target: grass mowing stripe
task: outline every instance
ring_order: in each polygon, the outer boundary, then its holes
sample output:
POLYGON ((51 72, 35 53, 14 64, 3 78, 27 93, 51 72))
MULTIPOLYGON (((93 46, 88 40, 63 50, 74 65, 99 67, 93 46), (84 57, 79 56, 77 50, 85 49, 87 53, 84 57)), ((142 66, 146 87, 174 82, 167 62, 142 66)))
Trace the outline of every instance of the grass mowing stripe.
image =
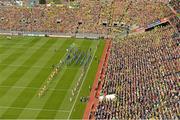
MULTIPOLYGON (((41 99, 34 95, 38 94, 37 93, 36 89, 30 89, 30 87, 32 87, 36 88, 40 87, 49 74, 51 69, 44 69, 44 67, 41 69, 32 69, 34 65, 35 66, 41 66, 50 67, 55 63, 59 62, 60 58, 57 56, 60 56, 66 52, 66 47, 62 46, 63 50, 57 50, 57 53, 60 53, 60 55, 55 55, 50 53, 55 50, 52 47, 47 49, 45 48, 39 49, 39 52, 43 52, 47 53, 38 59, 38 60, 33 66, 29 64, 29 69, 28 68, 28 66, 22 65, 18 71, 24 72, 23 71, 27 69, 28 69, 26 73, 21 76, 15 76, 14 74, 14 77, 20 77, 20 80, 19 80, 11 87, 16 86, 24 86, 28 88, 17 89, 15 88, 9 90, 5 96, 1 99, 1 105, 7 107, 0 110, 0 116, 3 115, 2 118, 34 118, 34 119, 41 113, 41 109, 47 111, 43 113, 42 116, 47 116, 43 118, 67 118, 68 114, 68 111, 69 111, 71 107, 70 106, 66 108, 66 107, 61 104, 65 104, 69 103, 70 104, 68 95, 72 92, 71 91, 48 91, 48 94, 41 99), (56 103, 55 104, 51 106, 51 104, 55 103, 47 100, 54 94, 53 98, 56 103), (46 102, 48 102, 46 108, 51 108, 50 112, 43 109, 45 106, 46 102), (11 102, 7 102, 5 101, 9 98, 11 102), (63 112, 58 110, 66 110, 67 112, 63 112), (56 102, 57 98, 60 102, 56 102), (54 105, 58 105, 56 106, 54 107, 54 105), (55 108, 59 108, 57 109, 53 109, 55 108), (32 76, 30 77, 27 76, 32 76)), ((36 49, 33 49, 29 50, 19 58, 12 63, 8 66, 8 64, 2 64, 2 66, 6 66, 6 69, 1 72, 0 77, 1 75, 3 80, 0 81, 6 80, 6 79, 9 75, 9 70, 11 74, 12 73, 19 67, 12 67, 10 66, 17 65, 23 63, 32 55, 28 56, 29 53, 33 53, 38 48, 34 47, 32 47, 36 49)), ((51 84, 54 85, 49 87, 54 89, 56 85, 60 86, 57 88, 69 88, 66 90, 70 90, 70 89, 76 82, 74 81, 78 81, 73 76, 71 80, 63 80, 58 84, 59 81, 56 81, 51 84)), ((20 43, 15 46, 10 48, 7 53, 12 53, 13 50, 21 52, 23 50, 23 46, 22 48, 20 43)), ((66 75, 65 76, 71 76, 69 72, 68 71, 73 72, 73 70, 76 77, 77 75, 77 70, 79 66, 72 66, 75 68, 71 69, 72 68, 68 69, 68 68, 64 70, 66 75)), ((0 56, 7 58, 9 54, 0 54, 0 56)), ((6 44, 5 42, 1 41, 0 43, 0 52, 1 50, 1 42, 2 42, 2 46, 6 44)), ((85 90, 89 91, 89 86, 90 85, 86 86, 85 90)), ((87 46, 85 44, 85 48, 84 46, 80 46, 81 50, 83 47, 85 50, 87 46)), ((2 50, 7 49, 5 46, 2 50)), ((7 45, 8 45, 12 44, 7 42, 7 45)), ((46 40, 45 41, 50 38, 44 38, 46 40)), ((53 45, 53 47, 55 47, 56 48, 57 47, 53 45)), ((65 75, 63 73, 62 76, 64 76, 65 75)), ((72 115, 75 112, 73 111, 72 115)), ((77 113, 80 114, 84 114, 82 113, 77 113)), ((93 49, 95 48, 94 46, 93 49)), ((32 60, 34 59, 33 57, 32 60)), ((1 63, 0 66, 1 68, 1 63)), ((93 82, 94 78, 92 81, 93 82)), ((76 108, 76 103, 75 106, 76 108)))
POLYGON ((82 119, 85 107, 86 107, 86 104, 82 104, 80 101, 80 97, 83 96, 88 96, 90 93, 89 89, 89 85, 92 86, 96 73, 98 66, 99 62, 98 64, 98 59, 100 59, 104 48, 105 43, 104 40, 100 40, 100 44, 98 45, 97 50, 95 54, 96 57, 97 55, 97 60, 95 60, 95 57, 93 60, 89 70, 85 79, 85 81, 80 91, 80 94, 79 94, 77 102, 75 104, 75 108, 74 106, 75 111, 72 112, 70 119, 82 119))
MULTIPOLYGON (((23 67, 21 66, 17 68, 12 74, 8 76, 6 80, 3 81, 0 85, 3 86, 3 85, 8 86, 6 85, 11 86, 13 86, 18 80, 19 79, 29 70, 29 68, 27 69, 22 70, 24 71, 19 71, 19 69, 23 69, 23 67)), ((41 56, 44 54, 39 51, 37 51, 31 55, 31 57, 24 62, 23 65, 28 65, 32 66, 39 58, 37 58, 41 56), (35 59, 32 59, 33 58, 35 59)), ((2 89, 4 90, 0 92, 0 97, 1 97, 7 93, 9 89, 8 88, 6 89, 2 89)), ((49 47, 54 44, 49 44, 52 43, 48 41, 42 46, 40 47, 49 47)))
MULTIPOLYGON (((21 51, 19 50, 15 50, 13 53, 9 54, 9 56, 1 61, 0 60, 0 64, 10 64, 19 58, 24 52, 25 51, 26 51, 28 47, 32 47, 38 42, 37 38, 33 40, 28 44, 26 46, 27 48, 23 50, 23 53, 21 49, 21 51)), ((0 72, 1 72, 8 66, 0 66, 0 72)))
MULTIPOLYGON (((26 107, 26 106, 32 98, 36 93, 38 91, 34 91, 30 93, 32 94, 29 94, 29 90, 28 89, 24 89, 20 95, 15 100, 12 104, 11 107, 26 107)), ((34 79, 29 83, 27 87, 40 87, 41 85, 48 76, 50 72, 50 70, 44 71, 44 69, 41 69, 37 75, 35 77, 35 79, 34 79), (38 82, 37 80, 38 77, 38 82)), ((8 109, 2 116, 2 118, 18 118, 18 117, 23 110, 8 109)), ((46 66, 50 63, 52 63, 56 60, 52 59, 53 58, 57 55, 53 55, 55 56, 51 57, 45 66, 46 66)), ((61 46, 66 47, 67 47, 69 43, 73 42, 69 40, 68 40, 61 46)))
MULTIPOLYGON (((0 58, 2 56, 3 59, 1 59, 0 62, 2 61, 3 63, 3 60, 6 61, 4 59, 7 57, 1 55, 5 55, 9 56, 11 52, 11 54, 17 53, 14 51, 15 50, 10 48, 17 45, 15 44, 10 45, 12 46, 7 46, 7 48, 4 48, 0 47, 0 58)), ((17 41, 17 42, 21 42, 19 41, 21 40, 17 41)), ((29 41, 30 41, 30 40, 29 39, 29 41)), ((0 43, 0 45, 1 45, 1 44, 0 43)))
MULTIPOLYGON (((27 68, 25 69, 32 67, 30 68, 40 69, 45 68, 42 66, 33 66, 25 65, 21 65, 9 64, 11 65, 7 64, 0 64, 0 66, 14 67, 16 67, 27 68)), ((45 67, 47 69, 50 69, 52 67, 45 67)))
MULTIPOLYGON (((74 107, 76 103, 79 96, 81 90, 86 77, 91 65, 94 58, 95 54, 97 50, 97 46, 96 48, 93 52, 93 55, 89 65, 88 66, 87 70, 85 74, 85 77, 84 77, 79 90, 78 89, 78 93, 76 97, 72 107, 68 116, 68 118, 69 120, 74 109, 74 107)), ((98 43, 99 45, 99 40, 98 43)))
MULTIPOLYGON (((18 71, 18 69, 9 77, 8 77, 9 79, 6 80, 4 84, 2 84, 2 86, 5 85, 13 86, 18 80, 19 79, 30 69, 25 69, 22 71, 18 71), (14 77, 12 76, 17 76, 13 79, 10 79, 12 78, 14 77)), ((38 51, 34 53, 28 58, 30 59, 28 59, 22 64, 32 66, 34 64, 40 59, 38 58, 42 56, 46 53, 44 51, 42 54, 42 51, 38 51)), ((41 47, 45 47, 50 48, 54 43, 55 45, 55 41, 49 40, 50 41, 46 41, 41 47)), ((5 89, 6 93, 8 91, 8 87, 6 91, 5 89)), ((21 66, 20 69, 22 69, 21 66)), ((6 113, 5 111, 4 115, 6 113)))
MULTIPOLYGON (((79 72, 80 74, 79 70, 80 66, 77 66, 77 70, 75 69, 71 70, 73 69, 67 69, 61 79, 60 78, 56 86, 55 85, 55 89, 62 88, 63 86, 63 90, 65 87, 65 89, 69 89, 73 82, 77 77, 75 76, 80 75, 79 72)), ((46 102, 43 108, 44 110, 44 108, 53 109, 58 109, 61 105, 63 101, 63 100, 67 94, 68 91, 65 92, 61 94, 57 94, 57 92, 53 92, 49 98, 46 102), (58 98, 59 100, 55 99, 58 98), (50 103, 52 104, 49 104, 50 103)), ((42 110, 39 114, 38 113, 37 119, 41 118, 42 120, 42 118, 47 119, 51 119, 49 118, 53 119, 56 116, 56 112, 50 112, 52 113, 45 111, 42 110)), ((84 46, 84 50, 87 50, 92 42, 93 41, 87 41, 85 40, 81 43, 83 44, 78 44, 79 47, 84 46), (86 46, 86 49, 85 48, 86 46)), ((69 99, 68 100, 69 102, 69 99)))
MULTIPOLYGON (((72 108, 73 102, 74 101, 76 96, 77 92, 76 93, 74 97, 73 98, 72 96, 72 92, 71 91, 67 91, 69 92, 66 94, 66 96, 61 104, 60 108, 58 109, 63 109, 70 110, 72 108), (71 97, 72 97, 72 100, 72 102, 68 102, 70 97, 71 97)), ((68 118, 68 114, 64 114, 64 115, 58 112, 55 117, 55 119, 58 118, 56 119, 61 118, 62 118, 62 117, 67 119, 68 118)), ((95 47, 97 43, 97 41, 94 41, 90 40, 92 41, 88 41, 92 43, 90 47, 89 45, 87 46, 93 50, 95 50, 95 47)), ((79 77, 78 75, 78 78, 73 81, 70 87, 70 89, 73 89, 77 84, 79 77)), ((79 76, 80 74, 82 72, 79 72, 79 76)), ((88 45, 84 45, 82 46, 86 46, 88 45)), ((85 41, 87 41, 86 39, 85 41)), ((88 44, 87 42, 86 44, 88 44)), ((86 48, 87 50, 87 47, 86 48)), ((93 54, 93 51, 92 52, 93 54)))
MULTIPOLYGON (((0 49, 7 50, 15 50, 11 48, 18 46, 17 44, 19 43, 19 48, 20 47, 22 46, 27 47, 32 44, 34 44, 34 40, 35 41, 39 38, 35 37, 32 38, 30 37, 26 38, 29 39, 25 41, 28 43, 24 44, 20 44, 21 43, 25 40, 23 39, 25 38, 21 37, 18 39, 13 40, 13 42, 11 41, 7 42, 12 44, 0 44, 1 45, 0 49), (15 44, 14 42, 15 40, 15 44)), ((1 50, 0 54, 1 54, 5 51, 2 52, 1 50)), ((6 41, 8 41, 7 38, 6 41)))
MULTIPOLYGON (((40 89, 35 87, 31 87, 17 86, 0 86, 0 88, 5 88, 18 89, 25 89, 26 88, 32 90, 38 90, 40 89)), ((69 91, 69 89, 47 89, 50 91, 69 91)))
MULTIPOLYGON (((16 49, 23 50, 27 48, 28 47, 24 46, 20 45, 22 46, 11 46, 11 49, 16 49)), ((38 47, 28 48, 31 49, 32 51, 36 51, 39 50, 39 49, 40 46, 36 46, 38 47)), ((8 46, 3 46, 4 48, 3 49, 7 49, 10 47, 8 46)), ((40 50, 44 50, 43 51, 47 50, 47 49, 48 48, 41 48, 40 50)), ((2 48, 0 46, 1 50, 2 48)), ((50 50, 52 49, 48 49, 49 50, 50 50)), ((26 45, 26 44, 25 43, 25 45, 26 45)), ((54 48, 53 47, 53 49, 54 49, 54 48)))
MULTIPOLYGON (((0 36, 0 41, 6 41, 6 44, 3 43, 3 42, 0 42, 0 55, 3 54, 5 51, 9 50, 9 48, 10 48, 17 45, 17 44, 22 42, 22 38, 19 39, 9 40, 7 38, 0 36), (6 46, 6 49, 1 47, 2 45, 3 47, 6 46), (9 45, 9 44, 7 44, 7 43, 12 43, 9 45), (3 40, 1 39, 4 38, 3 40), (7 41, 8 41, 8 42, 7 41), (7 49, 8 48, 8 49, 7 49)), ((33 39, 30 40, 27 40, 29 42, 33 39)))
MULTIPOLYGON (((4 106, 0 106, 1 109, 5 109, 9 108, 18 109, 26 110, 35 111, 41 111, 42 109, 33 108, 29 108, 25 107, 27 108, 14 107, 4 106)), ((59 110, 61 109, 55 110, 48 109, 44 109, 42 110, 46 111, 50 112, 48 111, 52 112, 54 111, 63 112, 70 112, 66 110, 59 110)))
MULTIPOLYGON (((38 99, 40 98, 36 96, 38 95, 34 96, 33 96, 32 100, 25 106, 28 107, 32 107, 32 105, 34 109, 35 108, 41 109, 39 108, 43 109, 43 106, 46 101, 49 97, 53 91, 51 91, 49 90, 55 88, 53 87, 54 83, 55 81, 56 83, 56 78, 54 82, 53 80, 53 82, 49 88, 49 89, 45 96, 42 97, 44 98, 38 99)), ((37 112, 33 111, 33 112, 26 110, 24 110, 19 116, 18 118, 20 119, 24 118, 28 118, 35 119, 38 114, 40 111, 35 111, 37 112)), ((60 78, 61 78, 65 71, 65 69, 62 69, 60 74, 57 74, 59 75, 55 77, 60 78)), ((60 94, 60 91, 59 92, 60 94)))
MULTIPOLYGON (((45 105, 38 115, 37 118, 38 119, 53 119, 56 114, 57 111, 49 112, 42 110, 45 109, 58 109, 61 103, 67 92, 67 91, 63 92, 53 92, 50 96, 45 105)), ((77 71, 76 69, 68 69, 68 71, 67 69, 63 75, 61 81, 60 79, 57 85, 56 86, 56 90, 59 86, 63 86, 68 87, 68 85, 70 85, 72 81, 72 79, 74 79, 76 75, 77 71)))
MULTIPOLYGON (((30 41, 24 40, 22 41, 22 39, 27 38, 25 39, 30 38, 31 40, 38 37, 30 36, 26 37, 22 36, 11 36, 11 39, 8 39, 7 36, 4 36, 0 35, 0 44, 6 44, 4 45, 8 44, 12 44, 10 45, 17 44, 23 44, 27 42, 27 43, 30 41), (16 41, 21 41, 20 43, 16 41)), ((39 36, 39 38, 40 38, 40 37, 39 36)))

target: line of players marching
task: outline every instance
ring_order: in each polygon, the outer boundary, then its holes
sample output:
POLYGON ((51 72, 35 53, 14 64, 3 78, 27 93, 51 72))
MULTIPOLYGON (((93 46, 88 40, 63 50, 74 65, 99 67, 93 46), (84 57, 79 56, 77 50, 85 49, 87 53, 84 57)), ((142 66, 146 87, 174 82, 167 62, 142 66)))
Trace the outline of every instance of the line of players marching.
POLYGON ((79 78, 76 84, 76 87, 75 85, 71 92, 71 97, 69 99, 70 103, 75 95, 76 93, 77 95, 77 93, 80 88, 82 81, 84 77, 85 72, 85 68, 82 68, 80 77, 79 78))
POLYGON ((47 92, 49 84, 50 84, 55 76, 59 73, 60 69, 59 68, 61 67, 56 67, 56 69, 55 67, 49 76, 47 81, 45 81, 45 82, 40 89, 38 93, 38 96, 41 97, 42 96, 47 92))
POLYGON ((65 65, 69 66, 75 62, 76 64, 80 64, 81 66, 81 73, 79 78, 77 82, 75 87, 73 88, 71 94, 70 101, 71 103, 72 99, 79 89, 85 73, 87 65, 92 57, 91 54, 91 47, 88 51, 84 52, 86 51, 77 50, 79 49, 73 45, 68 49, 67 50, 66 58, 58 63, 57 65, 52 65, 53 69, 49 76, 48 77, 48 78, 43 84, 40 88, 38 92, 38 97, 41 97, 45 95, 45 94, 48 90, 50 84, 53 80, 58 74, 59 73, 61 68, 65 65))

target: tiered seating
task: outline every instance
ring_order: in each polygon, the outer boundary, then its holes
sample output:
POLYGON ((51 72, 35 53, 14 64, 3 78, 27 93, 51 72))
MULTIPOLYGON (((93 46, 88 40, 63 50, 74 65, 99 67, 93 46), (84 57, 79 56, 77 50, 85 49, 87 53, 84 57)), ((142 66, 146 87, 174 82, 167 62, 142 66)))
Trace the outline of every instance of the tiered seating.
POLYGON ((100 7, 101 7, 99 3, 94 1, 90 1, 87 3, 81 3, 81 7, 79 8, 77 13, 76 15, 79 26, 78 28, 78 32, 83 33, 97 33, 99 16, 100 12, 100 7))
POLYGON ((173 15, 175 16, 171 16, 169 19, 170 22, 173 27, 179 32, 180 32, 180 20, 177 16, 173 15))
POLYGON ((171 0, 169 3, 177 13, 180 13, 180 2, 177 0, 171 0))
POLYGON ((179 111, 180 109, 178 101, 179 101, 179 75, 180 67, 178 63, 180 56, 179 45, 178 47, 171 37, 174 32, 174 30, 170 27, 163 28, 138 35, 125 38, 123 41, 114 42, 112 47, 107 70, 105 76, 105 80, 102 88, 101 95, 105 96, 109 95, 116 94, 116 99, 103 99, 99 104, 95 113, 91 113, 91 115, 94 114, 96 119, 148 119, 152 118, 159 119, 178 119, 179 111))
POLYGON ((42 32, 52 32, 75 33, 91 33, 106 34, 110 34, 116 32, 116 28, 121 25, 124 24, 131 26, 132 25, 143 26, 149 24, 155 20, 163 18, 171 15, 172 13, 170 9, 166 5, 162 3, 150 1, 144 1, 142 2, 138 0, 137 1, 123 0, 110 0, 106 1, 100 0, 102 1, 94 0, 96 1, 86 0, 80 0, 79 7, 75 8, 71 8, 66 4, 59 6, 44 6, 42 5, 30 8, 21 7, 13 6, 9 6, 0 7, 0 29, 7 30, 29 31, 42 32))
POLYGON ((12 1, 10 0, 0 0, 0 6, 12 5, 12 1))
POLYGON ((129 3, 124 1, 125 0, 119 1, 120 0, 115 0, 113 6, 113 15, 112 19, 114 19, 111 21, 115 22, 119 22, 118 23, 123 21, 121 21, 123 17, 123 16, 126 11, 127 7, 128 7, 129 3))
POLYGON ((147 1, 143 1, 135 0, 137 1, 133 1, 129 7, 128 11, 127 12, 124 17, 123 21, 124 23, 132 25, 135 24, 139 26, 144 26, 148 24, 154 22, 152 21, 167 17, 168 16, 172 15, 172 12, 171 11, 165 4, 157 2, 147 1))

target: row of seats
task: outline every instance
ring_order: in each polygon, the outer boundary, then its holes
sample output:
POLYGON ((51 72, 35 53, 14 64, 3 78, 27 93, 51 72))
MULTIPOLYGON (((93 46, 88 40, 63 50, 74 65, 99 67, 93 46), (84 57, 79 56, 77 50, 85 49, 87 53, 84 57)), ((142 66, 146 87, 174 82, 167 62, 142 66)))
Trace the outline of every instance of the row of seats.
POLYGON ((178 63, 180 59, 180 50, 179 43, 171 38, 175 31, 172 27, 168 26, 168 27, 159 28, 152 31, 136 35, 130 36, 121 40, 114 41, 112 46, 107 69, 102 87, 101 94, 103 96, 111 95, 115 94, 117 98, 113 99, 106 99, 106 96, 102 101, 100 100, 95 112, 93 110, 90 115, 95 117, 95 119, 148 119, 152 118, 157 119, 178 119, 180 110, 179 101, 179 97, 180 67, 178 63))
POLYGON ((141 26, 147 25, 155 20, 163 18, 171 15, 172 13, 170 9, 164 4, 159 2, 147 1, 142 2, 138 0, 134 1, 127 0, 123 0, 101 1, 97 0, 93 1, 89 0, 83 0, 85 1, 79 0, 79 7, 75 8, 71 8, 67 5, 57 6, 44 6, 42 5, 30 8, 24 7, 10 6, 6 6, 0 7, 0 29, 3 30, 31 31, 42 32, 52 32, 75 33, 86 33, 107 34, 111 34, 111 32, 114 32, 113 29, 117 29, 124 24, 130 26, 134 25, 141 26))
POLYGON ((180 13, 180 2, 177 0, 171 0, 169 3, 177 13, 180 13))

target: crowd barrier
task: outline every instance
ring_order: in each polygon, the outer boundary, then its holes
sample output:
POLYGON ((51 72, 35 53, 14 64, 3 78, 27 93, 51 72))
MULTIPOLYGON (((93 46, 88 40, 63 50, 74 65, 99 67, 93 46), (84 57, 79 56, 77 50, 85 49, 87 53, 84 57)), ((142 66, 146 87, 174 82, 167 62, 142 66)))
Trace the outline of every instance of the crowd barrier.
POLYGON ((88 33, 76 33, 78 34, 72 33, 60 33, 44 32, 36 32, 20 31, 10 31, 0 30, 0 34, 3 35, 15 35, 30 36, 34 36, 49 37, 63 37, 67 38, 65 37, 69 38, 71 37, 80 38, 84 38, 93 39, 106 38, 111 37, 104 34, 100 34, 88 33))

